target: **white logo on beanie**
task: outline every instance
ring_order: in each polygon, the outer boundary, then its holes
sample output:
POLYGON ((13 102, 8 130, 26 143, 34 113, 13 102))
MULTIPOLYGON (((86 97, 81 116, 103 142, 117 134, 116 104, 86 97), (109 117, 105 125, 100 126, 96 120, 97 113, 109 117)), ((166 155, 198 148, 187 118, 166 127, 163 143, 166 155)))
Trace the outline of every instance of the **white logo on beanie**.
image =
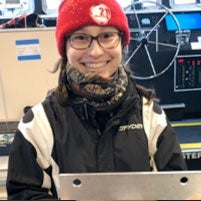
POLYGON ((90 13, 92 18, 97 24, 102 25, 107 25, 109 21, 111 18, 111 12, 109 8, 104 4, 98 4, 100 5, 92 6, 90 10, 92 12, 90 13))

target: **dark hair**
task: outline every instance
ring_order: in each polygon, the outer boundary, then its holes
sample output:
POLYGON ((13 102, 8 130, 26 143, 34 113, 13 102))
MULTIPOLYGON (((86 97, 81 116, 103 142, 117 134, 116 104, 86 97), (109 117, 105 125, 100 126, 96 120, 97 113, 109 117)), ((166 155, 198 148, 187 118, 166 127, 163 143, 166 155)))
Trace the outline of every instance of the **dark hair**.
POLYGON ((55 68, 50 72, 55 73, 60 69, 60 71, 58 79, 58 85, 55 90, 54 92, 56 97, 58 101, 62 106, 66 106, 67 105, 69 96, 68 91, 66 85, 66 69, 67 61, 68 63, 67 57, 62 57, 64 58, 59 59, 55 66, 55 68))

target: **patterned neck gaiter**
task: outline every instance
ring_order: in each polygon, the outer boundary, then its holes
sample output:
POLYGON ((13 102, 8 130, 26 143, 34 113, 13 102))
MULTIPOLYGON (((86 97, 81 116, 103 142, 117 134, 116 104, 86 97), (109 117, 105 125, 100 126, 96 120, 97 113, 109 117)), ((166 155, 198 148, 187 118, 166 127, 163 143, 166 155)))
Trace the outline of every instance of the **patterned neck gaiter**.
POLYGON ((76 102, 85 102, 90 105, 94 107, 95 109, 100 111, 105 110, 114 106, 118 104, 118 103, 122 98, 126 90, 128 83, 128 78, 124 68, 121 65, 118 69, 113 75, 110 79, 101 78, 97 74, 93 73, 84 73, 86 74, 81 73, 75 68, 69 65, 68 64, 66 69, 67 81, 67 86, 68 88, 74 96, 76 102))

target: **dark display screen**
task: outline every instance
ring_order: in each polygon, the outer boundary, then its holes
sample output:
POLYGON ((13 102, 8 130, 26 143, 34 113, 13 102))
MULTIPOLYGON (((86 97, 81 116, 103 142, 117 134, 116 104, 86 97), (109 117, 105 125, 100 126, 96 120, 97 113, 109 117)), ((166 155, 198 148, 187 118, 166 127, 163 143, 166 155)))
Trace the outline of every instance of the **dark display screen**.
MULTIPOLYGON (((201 13, 197 13, 197 12, 195 13, 180 13, 174 14, 176 18, 177 19, 180 26, 181 30, 196 30, 201 29, 201 13)), ((173 15, 168 14, 165 18, 166 26, 167 30, 170 31, 174 31, 178 30, 178 27, 175 21, 172 16, 173 15)))
POLYGON ((175 62, 175 91, 186 91, 201 90, 201 58, 200 56, 196 57, 184 57, 180 56, 182 57, 178 57, 175 62))

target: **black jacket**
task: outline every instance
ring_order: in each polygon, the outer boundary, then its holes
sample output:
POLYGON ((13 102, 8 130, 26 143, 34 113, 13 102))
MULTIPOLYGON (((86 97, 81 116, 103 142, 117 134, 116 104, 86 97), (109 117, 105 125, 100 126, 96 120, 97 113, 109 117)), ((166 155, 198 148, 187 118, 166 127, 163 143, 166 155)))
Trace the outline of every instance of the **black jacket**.
POLYGON ((113 172, 140 171, 149 171, 156 170, 160 171, 181 170, 185 170, 186 166, 174 131, 167 120, 163 111, 158 104, 153 101, 149 105, 145 97, 141 97, 135 88, 135 84, 132 83, 126 100, 114 112, 102 113, 97 113, 91 107, 86 104, 70 104, 66 107, 61 107, 58 103, 53 93, 43 102, 35 106, 30 110, 26 114, 20 122, 13 144, 9 160, 9 165, 7 183, 7 190, 9 199, 42 199, 59 198, 59 181, 58 177, 59 173, 113 172))

